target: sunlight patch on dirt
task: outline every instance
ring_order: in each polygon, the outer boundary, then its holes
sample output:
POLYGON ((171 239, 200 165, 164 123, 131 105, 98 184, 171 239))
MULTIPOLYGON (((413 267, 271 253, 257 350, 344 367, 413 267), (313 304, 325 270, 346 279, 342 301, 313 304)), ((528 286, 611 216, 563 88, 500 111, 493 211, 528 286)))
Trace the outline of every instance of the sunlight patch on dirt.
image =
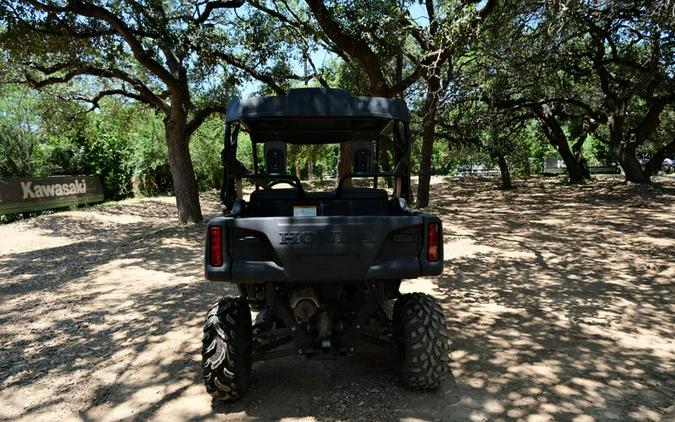
MULTIPOLYGON (((598 181, 577 188, 553 182, 519 182, 520 188, 507 192, 495 191, 496 181, 433 179, 431 209, 444 219, 445 274, 402 283, 402 292, 423 291, 436 296, 442 304, 451 333, 453 378, 435 392, 419 393, 404 389, 396 379, 395 356, 384 353, 321 362, 292 358, 254 364, 252 390, 242 402, 225 405, 212 401, 201 384, 200 351, 204 311, 220 296, 238 294, 231 284, 203 282, 203 226, 183 226, 175 223, 175 198, 129 200, 71 212, 58 213, 0 226, 0 419, 23 420, 282 420, 286 421, 385 420, 629 420, 664 421, 673 419, 675 352, 675 292, 674 288, 675 196, 656 187, 638 191, 629 185, 598 181)), ((207 214, 217 214, 217 192, 208 192, 201 201, 207 214)))

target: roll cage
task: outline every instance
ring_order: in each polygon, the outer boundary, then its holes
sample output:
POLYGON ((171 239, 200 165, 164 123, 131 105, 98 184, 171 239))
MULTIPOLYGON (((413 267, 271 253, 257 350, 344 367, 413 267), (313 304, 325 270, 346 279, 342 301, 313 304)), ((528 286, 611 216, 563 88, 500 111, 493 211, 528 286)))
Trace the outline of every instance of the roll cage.
POLYGON ((288 143, 301 145, 351 143, 353 148, 353 162, 352 171, 341 176, 334 194, 337 199, 341 196, 347 180, 354 178, 373 178, 373 188, 377 190, 379 178, 388 177, 395 178, 393 195, 411 202, 410 181, 410 158, 411 140, 408 109, 402 100, 377 97, 351 96, 347 90, 320 88, 291 89, 285 96, 254 97, 243 100, 234 97, 227 106, 224 146, 221 156, 224 168, 224 182, 221 191, 221 200, 225 210, 231 210, 237 198, 242 199, 241 180, 246 179, 254 181, 258 190, 261 182, 286 182, 292 184, 304 195, 303 187, 297 177, 286 172, 285 159, 285 148, 288 143), (252 143, 253 169, 248 169, 236 158, 240 130, 247 132, 252 143), (259 165, 257 144, 264 144, 266 153, 264 171, 259 165), (380 163, 388 160, 389 154, 383 149, 390 149, 393 163, 380 163))

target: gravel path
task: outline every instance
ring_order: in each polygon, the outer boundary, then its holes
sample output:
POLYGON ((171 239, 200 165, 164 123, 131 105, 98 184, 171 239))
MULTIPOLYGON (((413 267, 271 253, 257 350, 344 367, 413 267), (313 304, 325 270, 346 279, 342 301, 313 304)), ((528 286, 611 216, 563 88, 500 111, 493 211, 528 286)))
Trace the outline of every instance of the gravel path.
MULTIPOLYGON (((282 359, 253 365, 253 387, 246 399, 227 405, 212 401, 200 383, 201 322, 208 305, 220 296, 235 293, 230 285, 202 281, 203 226, 186 227, 175 224, 173 198, 130 200, 77 211, 62 212, 0 226, 0 420, 167 420, 190 421, 213 420, 576 420, 675 420, 675 183, 648 189, 598 182, 582 187, 538 186, 503 193, 483 182, 436 182, 432 195, 445 222, 446 271, 442 277, 405 283, 404 289, 432 292, 443 303, 451 330, 453 378, 433 393, 409 392, 396 381, 391 353, 363 354, 338 360, 282 359)), ((214 194, 202 197, 205 214, 216 215, 214 194)))

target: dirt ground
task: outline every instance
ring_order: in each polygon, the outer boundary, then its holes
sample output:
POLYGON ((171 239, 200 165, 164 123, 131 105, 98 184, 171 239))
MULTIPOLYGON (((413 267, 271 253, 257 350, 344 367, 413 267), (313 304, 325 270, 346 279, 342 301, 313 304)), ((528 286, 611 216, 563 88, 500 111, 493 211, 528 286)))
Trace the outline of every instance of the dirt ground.
MULTIPOLYGON (((246 398, 232 405, 212 401, 202 385, 200 371, 201 323, 208 305, 220 296, 235 293, 230 285, 204 282, 202 272, 202 246, 204 226, 186 227, 175 224, 173 198, 130 200, 81 210, 56 213, 0 226, 0 420, 58 421, 159 420, 193 421, 212 420, 443 420, 574 420, 675 420, 675 179, 655 187, 641 188, 611 181, 599 181, 577 188, 537 179, 513 191, 498 191, 494 181, 434 180, 432 210, 444 217, 446 269, 443 276, 404 283, 405 291, 422 290, 434 294, 444 305, 452 340, 452 377, 437 392, 409 392, 397 382, 392 353, 364 354, 337 360, 305 360, 299 357, 254 364, 252 389, 246 398)), ((215 193, 201 198, 206 216, 217 214, 215 193)))

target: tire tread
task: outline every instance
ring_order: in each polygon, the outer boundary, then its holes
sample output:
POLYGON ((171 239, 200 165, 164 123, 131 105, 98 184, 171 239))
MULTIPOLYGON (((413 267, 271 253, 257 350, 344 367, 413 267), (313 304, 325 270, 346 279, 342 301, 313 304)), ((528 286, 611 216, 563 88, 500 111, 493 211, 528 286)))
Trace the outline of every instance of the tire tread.
POLYGON ((244 298, 225 297, 214 303, 207 313, 204 328, 202 351, 203 378, 207 390, 214 398, 224 401, 230 401, 237 400, 245 394, 248 388, 251 366, 251 318, 249 306, 244 298))
POLYGON ((449 356, 449 337, 444 314, 440 305, 433 297, 420 293, 412 293, 401 296, 396 302, 394 309, 394 321, 401 340, 402 361, 401 374, 403 382, 410 388, 420 390, 429 390, 437 388, 446 377, 448 372, 449 356))

